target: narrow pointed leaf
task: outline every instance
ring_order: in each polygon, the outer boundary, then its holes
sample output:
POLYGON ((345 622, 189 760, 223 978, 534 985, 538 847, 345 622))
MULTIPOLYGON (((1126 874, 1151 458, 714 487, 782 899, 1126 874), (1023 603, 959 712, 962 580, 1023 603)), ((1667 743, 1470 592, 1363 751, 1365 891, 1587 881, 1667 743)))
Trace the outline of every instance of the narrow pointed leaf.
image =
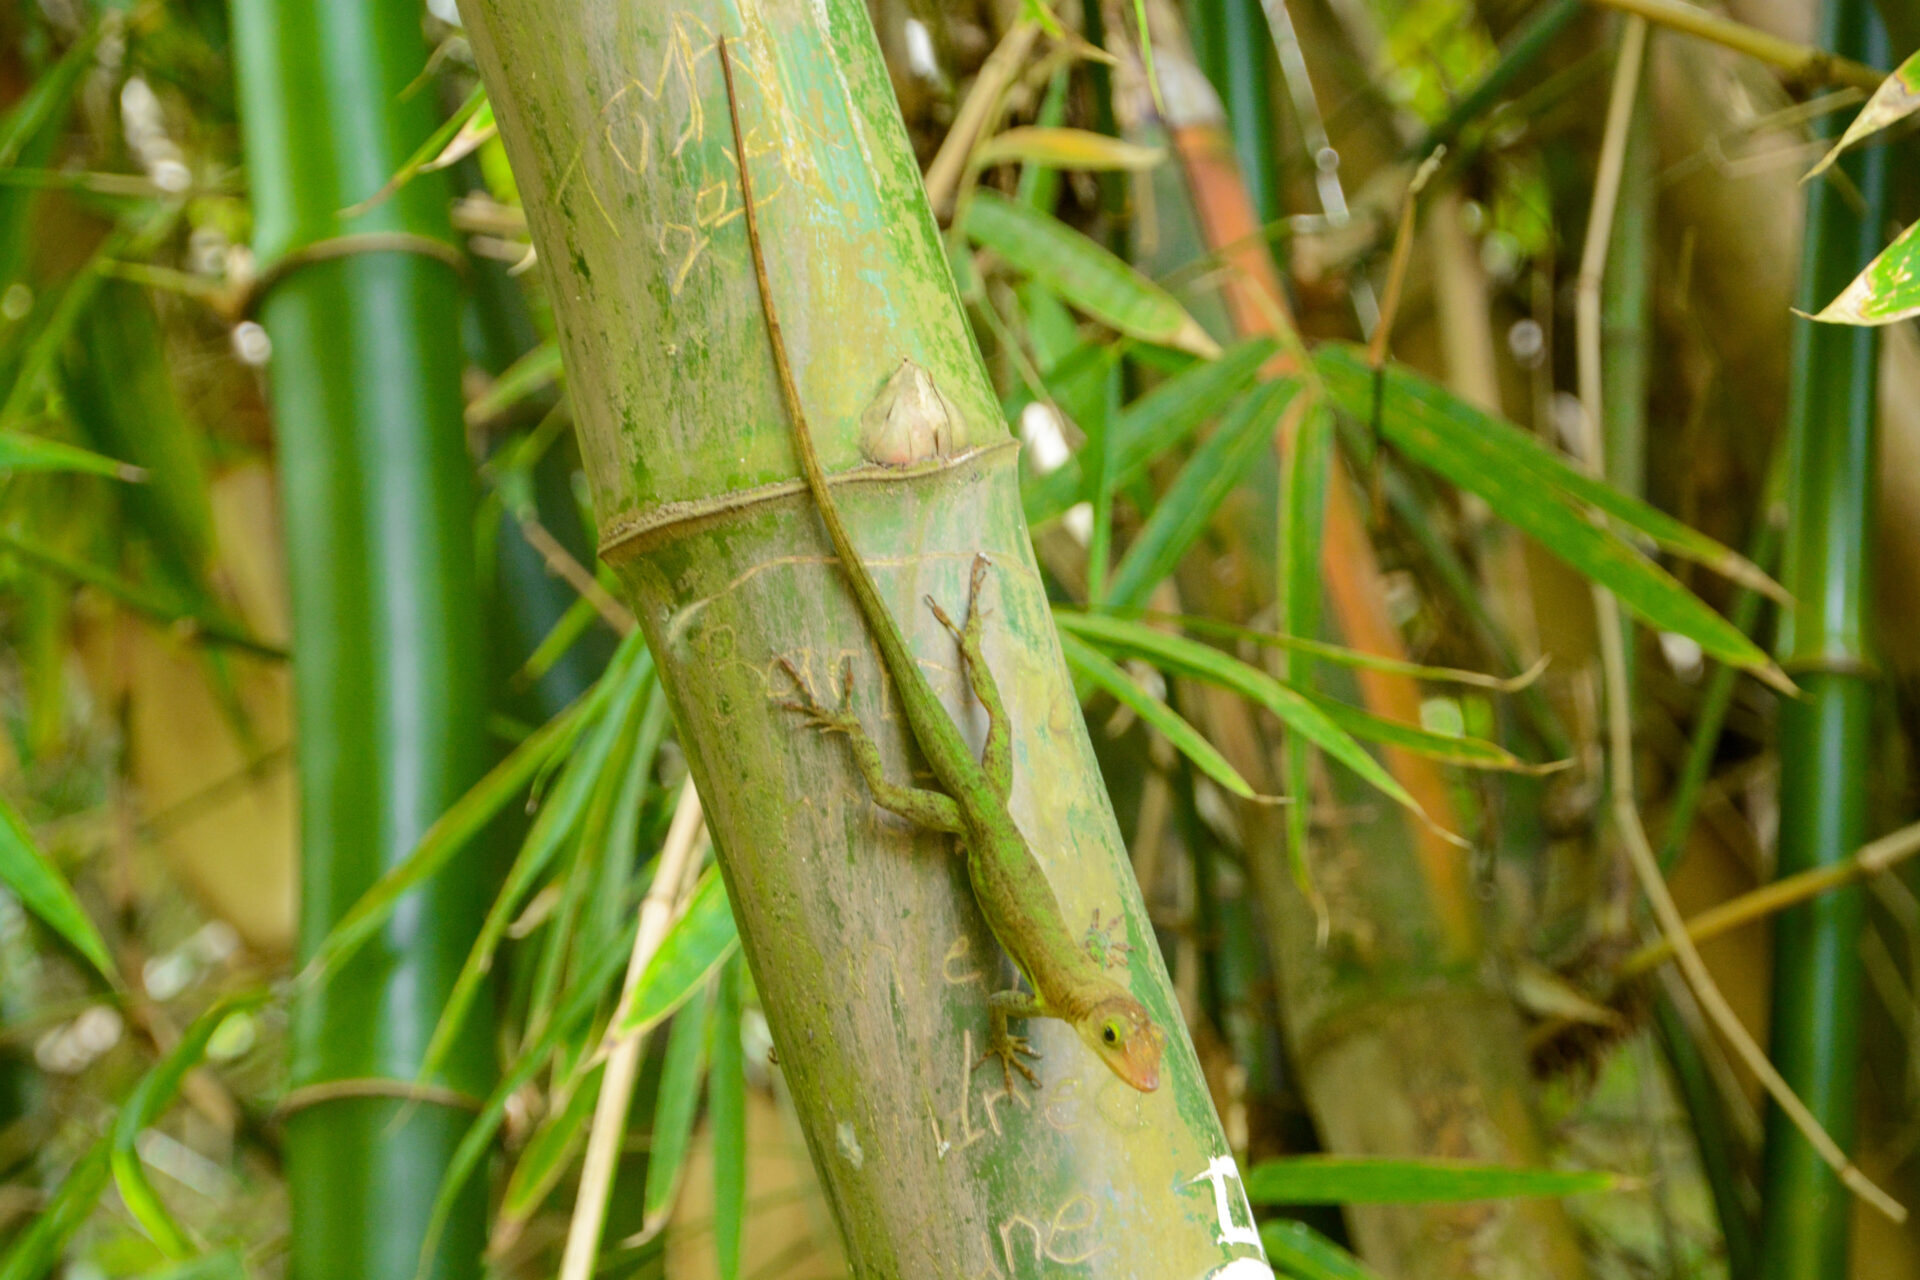
MULTIPOLYGON (((1199 427, 1222 412, 1257 380, 1261 368, 1274 355, 1278 345, 1268 339, 1253 339, 1230 348, 1217 359, 1196 364, 1128 405, 1109 425, 1113 486, 1122 490, 1136 482, 1156 459, 1179 445, 1199 427)), ((1086 474, 1077 456, 1031 484, 1023 500, 1030 524, 1038 525, 1063 514, 1076 503, 1090 497, 1086 474)))
POLYGON ((1136 713, 1207 776, 1233 794, 1252 801, 1261 797, 1204 736, 1167 703, 1156 697, 1111 659, 1070 633, 1061 632, 1063 653, 1073 672, 1136 713))
POLYGON ((1516 772, 1539 772, 1538 768, 1523 761, 1495 743, 1474 737, 1441 733, 1387 718, 1319 694, 1307 694, 1309 698, 1335 723, 1357 739, 1400 748, 1449 764, 1475 769, 1516 772))
POLYGON ((712 999, 704 993, 685 1003, 670 1025, 655 1108, 644 1191, 642 1224, 645 1231, 657 1230, 666 1220, 677 1192, 696 1113, 709 1050, 708 1024, 712 999))
POLYGON ((1103 133, 1067 127, 1023 126, 1004 130, 976 148, 970 160, 980 168, 1011 162, 1038 164, 1061 170, 1096 171, 1145 171, 1165 159, 1164 150, 1130 143, 1103 133))
POLYGON ((55 1192, 40 1207, 0 1261, 0 1280, 41 1280, 53 1273, 68 1240, 88 1220, 112 1176, 110 1136, 97 1141, 72 1167, 55 1192))
POLYGON ((1520 1168, 1441 1160, 1309 1156, 1270 1161, 1251 1168, 1244 1184, 1249 1200, 1256 1204, 1399 1204, 1470 1201, 1535 1196, 1563 1196, 1605 1191, 1622 1185, 1619 1176, 1605 1171, 1576 1171, 1520 1168))
POLYGON ((1858 275, 1834 300, 1811 318, 1822 322, 1872 326, 1886 325, 1920 314, 1920 221, 1907 228, 1858 275))
MULTIPOLYGON (((1575 469, 1532 436, 1477 409, 1420 376, 1396 365, 1386 371, 1379 417, 1382 434, 1403 456, 1486 500, 1496 514, 1526 532, 1581 573, 1611 590, 1629 609, 1652 626, 1693 638, 1708 653, 1786 690, 1792 687, 1778 667, 1746 636, 1628 542, 1588 517, 1589 505, 1674 552, 1779 598, 1783 590, 1749 561, 1652 508, 1575 469)), ((1329 344, 1314 357, 1330 392, 1345 411, 1367 422, 1374 414, 1375 378, 1359 348, 1329 344)))
POLYGON ((141 481, 146 474, 138 467, 109 458, 80 447, 18 431, 0 431, 0 474, 15 472, 68 472, 97 475, 125 481, 141 481))
POLYGON ((1802 181, 1810 180, 1830 168, 1847 149, 1874 133, 1900 121, 1920 108, 1920 51, 1910 56, 1884 80, 1837 142, 1805 176, 1802 181))
POLYGON ((1155 663, 1233 691, 1273 712, 1284 724, 1431 825, 1431 821, 1411 795, 1352 736, 1335 724, 1317 704, 1273 677, 1207 645, 1126 620, 1103 615, 1056 612, 1056 625, 1088 641, 1141 656, 1155 663))
POLYGON ((571 756, 526 838, 489 910, 447 997, 421 1061, 418 1076, 423 1081, 434 1077, 457 1041, 466 1016, 491 969, 497 947, 520 906, 556 854, 578 828, 592 796, 601 785, 610 756, 636 715, 641 693, 654 676, 654 667, 644 647, 631 647, 632 660, 612 663, 602 681, 614 687, 605 711, 585 737, 581 750, 571 756))
POLYGON ((1280 1274, 1295 1280, 1379 1280, 1377 1274, 1364 1266, 1358 1259, 1302 1222, 1289 1220, 1276 1220, 1261 1224, 1261 1239, 1269 1260, 1280 1274))
POLYGON ((416 1280, 429 1276, 440 1236, 467 1180, 493 1151, 494 1140, 505 1119, 509 1101, 549 1064, 559 1044, 578 1033, 619 975, 633 944, 634 928, 630 927, 584 963, 576 981, 536 1037, 511 1061, 449 1162, 436 1195, 433 1210, 423 1236, 422 1257, 416 1280))
POLYGON ((173 1049, 150 1070, 121 1107, 112 1132, 110 1152, 111 1172, 122 1202, 167 1257, 177 1261, 189 1258, 198 1250, 162 1202, 147 1179, 137 1148, 140 1134, 154 1123, 176 1096, 186 1075, 200 1064, 213 1037, 228 1018, 266 1003, 268 992, 260 991, 217 1002, 190 1025, 173 1049))
POLYGON ((583 731, 599 721, 612 691, 613 682, 603 679, 581 699, 522 742, 430 827, 412 853, 366 892, 322 940, 301 975, 301 982, 317 980, 342 964, 384 924, 403 896, 444 867, 547 765, 567 751, 583 731))
POLYGON ((689 998, 739 945, 736 927, 723 882, 716 867, 706 869, 684 912, 669 928, 653 958, 635 986, 625 1014, 619 1019, 614 1034, 619 1037, 633 1036, 658 1024, 689 998))
POLYGON ((503 1195, 499 1216, 504 1221, 523 1222, 535 1213, 565 1173, 586 1135, 586 1129, 596 1106, 604 1070, 596 1066, 571 1090, 563 1106, 550 1112, 537 1127, 514 1166, 503 1195))
POLYGON ((716 1255, 720 1280, 739 1280, 741 1246, 745 1212, 746 1170, 746 1092, 741 1026, 741 965, 737 955, 721 971, 714 1021, 711 1066, 709 1074, 709 1115, 714 1167, 714 1222, 716 1255))
POLYGON ((1273 428, 1298 389, 1298 382, 1287 380, 1268 382, 1243 398, 1215 431, 1193 454, 1157 505, 1113 573, 1103 604, 1122 613, 1143 605, 1154 588, 1170 574, 1259 456, 1272 447, 1273 428))
POLYGON ((38 848, 22 818, 6 800, 0 798, 0 879, 22 904, 85 958, 110 985, 117 985, 115 967, 106 944, 68 884, 48 856, 38 848))
POLYGON ((1173 296, 1100 245, 1045 214, 986 189, 976 191, 966 213, 966 234, 971 240, 991 250, 1017 270, 1041 282, 1075 308, 1129 336, 1211 358, 1221 349, 1173 296))

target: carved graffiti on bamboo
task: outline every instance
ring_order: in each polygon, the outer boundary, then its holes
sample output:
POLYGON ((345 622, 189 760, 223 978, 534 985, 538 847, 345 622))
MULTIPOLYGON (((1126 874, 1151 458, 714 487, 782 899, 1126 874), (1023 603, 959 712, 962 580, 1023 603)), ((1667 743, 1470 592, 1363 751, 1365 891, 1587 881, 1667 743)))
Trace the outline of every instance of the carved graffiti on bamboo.
MULTIPOLYGON (((698 16, 683 12, 674 16, 655 65, 620 84, 603 103, 556 183, 555 200, 563 203, 569 190, 578 186, 616 239, 635 221, 635 207, 652 208, 658 215, 651 227, 657 252, 668 265, 669 293, 677 297, 694 267, 713 249, 713 233, 742 216, 736 166, 724 111, 714 115, 707 107, 708 92, 718 80, 715 30, 698 16), (670 166, 679 171, 668 178, 657 171, 670 166), (624 202, 612 192, 623 186, 624 202), (616 218, 614 208, 624 203, 624 212, 616 218)), ((763 211, 778 204, 808 159, 807 149, 790 145, 793 135, 804 136, 810 148, 842 148, 845 140, 794 106, 769 70, 761 38, 731 42, 744 96, 759 100, 744 132, 749 161, 761 161, 755 181, 757 202, 763 211), (784 142, 765 123, 777 116, 784 142)))

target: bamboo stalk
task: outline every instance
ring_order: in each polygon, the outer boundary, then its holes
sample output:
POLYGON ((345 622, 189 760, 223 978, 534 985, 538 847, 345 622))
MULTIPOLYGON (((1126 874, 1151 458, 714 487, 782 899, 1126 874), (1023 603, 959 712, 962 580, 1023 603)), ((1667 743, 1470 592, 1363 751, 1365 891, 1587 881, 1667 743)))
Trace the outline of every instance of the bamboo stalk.
MULTIPOLYGON (((1778 655, 1805 695, 1781 706, 1779 877, 1839 864, 1865 840, 1875 681, 1867 642, 1877 434, 1877 330, 1814 324, 1796 317, 1791 328, 1787 425, 1788 527, 1781 578, 1799 605, 1783 619, 1778 655)), ((1770 1050, 1783 1075, 1840 1143, 1851 1146, 1855 1127, 1862 987, 1859 951, 1865 904, 1862 889, 1838 888, 1784 913, 1776 920, 1770 1050)), ((1761 1276, 1783 1280, 1837 1280, 1847 1274, 1851 1209, 1821 1154, 1770 1112, 1762 1176, 1761 1276)), ((1839 166, 1860 196, 1857 206, 1833 180, 1809 183, 1797 302, 1802 311, 1814 310, 1878 252, 1889 211, 1889 150, 1877 147, 1845 158, 1839 166)), ((1825 0, 1817 39, 1838 54, 1884 59, 1884 37, 1869 0, 1825 0)), ((1829 137, 1841 122, 1828 117, 1818 131, 1829 137)))
POLYGON ((1790 78, 1811 86, 1840 85, 1873 92, 1885 77, 1885 72, 1835 52, 1829 54, 1825 47, 1800 45, 1680 0, 1589 0, 1594 4, 1637 16, 1649 22, 1723 46, 1784 70, 1790 78))
MULTIPOLYGON (((234 46, 262 285, 253 300, 274 345, 271 388, 288 533, 301 797, 301 942, 304 953, 483 771, 486 736, 481 607, 472 552, 473 486, 462 421, 457 260, 441 179, 425 175, 370 211, 345 219, 339 211, 377 192, 436 124, 430 95, 403 93, 428 56, 416 9, 379 0, 242 0, 233 6, 234 46)), ((470 1115, 440 1100, 384 1094, 330 1096, 330 1081, 414 1082, 423 1049, 487 906, 486 876, 446 877, 419 890, 408 922, 295 1003, 291 1084, 314 1100, 287 1118, 286 1162, 292 1217, 290 1274, 297 1279, 413 1275, 436 1190, 470 1115)), ((485 1237, 484 1188, 476 1182, 449 1225, 432 1274, 474 1276, 485 1237)), ((469 1097, 487 1095, 493 1076, 487 1019, 476 1016, 442 1076, 425 1084, 469 1097)))

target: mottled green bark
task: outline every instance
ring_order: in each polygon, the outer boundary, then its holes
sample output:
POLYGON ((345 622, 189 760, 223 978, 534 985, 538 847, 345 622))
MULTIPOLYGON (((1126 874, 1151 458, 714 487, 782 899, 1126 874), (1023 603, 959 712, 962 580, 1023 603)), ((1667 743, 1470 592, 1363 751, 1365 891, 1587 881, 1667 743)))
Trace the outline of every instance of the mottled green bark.
POLYGON ((722 858, 746 950, 818 1166, 858 1276, 1270 1276, 1135 888, 1061 659, 1020 511, 1010 441, 969 335, 862 5, 854 1, 624 6, 470 0, 462 6, 526 204, 558 320, 605 553, 621 572, 657 659, 722 858), (859 709, 900 778, 910 771, 906 734, 871 641, 798 478, 750 266, 715 41, 723 31, 733 43, 774 295, 826 471, 858 468, 859 416, 904 358, 926 368, 965 417, 955 460, 836 484, 847 522, 929 677, 976 741, 981 727, 964 697, 956 648, 921 602, 929 594, 957 613, 976 552, 990 555, 988 655, 1011 708, 1018 770, 1012 808, 1072 921, 1123 918, 1132 947, 1128 985, 1173 1036, 1161 1090, 1141 1095, 1111 1076, 1060 1022, 1033 1024, 1044 1087, 1006 1097, 997 1072, 972 1074, 986 1024, 986 999, 1009 969, 980 920, 950 838, 912 830, 874 807, 841 742, 822 739, 777 705, 785 656, 822 689, 851 661, 859 709))

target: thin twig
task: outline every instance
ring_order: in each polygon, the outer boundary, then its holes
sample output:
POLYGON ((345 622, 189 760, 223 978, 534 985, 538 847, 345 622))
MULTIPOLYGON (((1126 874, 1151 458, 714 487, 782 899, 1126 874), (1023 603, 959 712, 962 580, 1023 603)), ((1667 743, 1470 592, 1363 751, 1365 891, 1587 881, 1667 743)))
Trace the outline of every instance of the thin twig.
POLYGON ((1022 67, 1041 30, 1039 23, 1025 18, 1015 23, 982 65, 923 181, 928 198, 936 213, 944 215, 950 210, 973 148, 988 131, 992 118, 998 113, 1006 93, 1022 67))
POLYGON ((1851 86, 1870 92, 1878 88, 1886 73, 1860 63, 1781 38, 1748 25, 1709 12, 1681 0, 1589 0, 1594 4, 1635 15, 1645 20, 1717 44, 1782 69, 1792 79, 1811 86, 1831 84, 1851 86))
MULTIPOLYGON (((1768 884, 1720 904, 1688 920, 1685 933, 1696 945, 1831 890, 1871 877, 1920 852, 1920 823, 1915 823, 1866 844, 1845 861, 1808 870, 1768 884)), ((1626 958, 1617 971, 1619 979, 1632 979, 1673 958, 1673 944, 1665 937, 1652 941, 1626 958)))
MULTIPOLYGON (((1597 583, 1592 586, 1606 694, 1608 737, 1608 778, 1612 812, 1632 868, 1651 906, 1659 930, 1672 946, 1683 975, 1708 1018, 1786 1116, 1849 1189, 1895 1222, 1905 1221, 1906 1209, 1864 1175, 1794 1092, 1742 1024, 1705 965, 1668 890, 1635 804, 1631 714, 1622 615, 1613 594, 1597 583)), ((1582 256, 1582 282, 1603 275, 1627 132, 1646 43, 1646 21, 1634 17, 1626 26, 1612 91, 1593 207, 1588 223, 1588 244, 1582 256)), ((1580 440, 1581 460, 1591 475, 1602 471, 1598 425, 1601 421, 1599 308, 1585 304, 1576 311, 1580 390, 1587 427, 1580 440)))
MULTIPOLYGON (((561 1267, 560 1280, 589 1280, 594 1272, 610 1189, 647 1033, 643 1031, 610 1042, 561 1267)), ((692 781, 685 784, 658 861, 651 886, 640 907, 638 929, 623 986, 622 998, 611 1027, 618 1027, 628 999, 684 904, 702 845, 703 811, 692 781)))
POLYGON ((566 582, 599 613, 601 617, 623 637, 632 634, 638 627, 637 618, 602 587, 593 575, 533 516, 524 516, 518 522, 526 541, 541 554, 549 570, 566 582))

